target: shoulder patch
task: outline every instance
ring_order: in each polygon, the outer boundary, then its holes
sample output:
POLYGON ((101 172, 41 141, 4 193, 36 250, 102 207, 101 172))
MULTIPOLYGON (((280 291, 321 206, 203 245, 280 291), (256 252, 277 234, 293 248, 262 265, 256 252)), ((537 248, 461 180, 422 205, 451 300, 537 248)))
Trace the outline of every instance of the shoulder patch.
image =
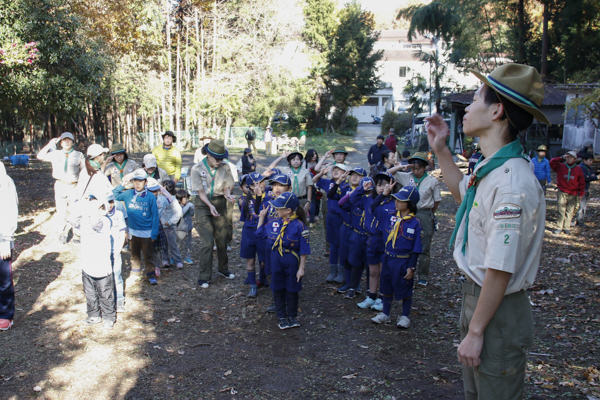
POLYGON ((302 231, 301 235, 305 238, 308 238, 310 236, 310 232, 309 230, 306 230, 302 231))
POLYGON ((200 171, 200 173, 201 177, 206 178, 207 176, 207 175, 206 171, 200 171))
POLYGON ((500 205, 494 210, 493 215, 494 219, 520 218, 522 212, 522 208, 518 205, 511 203, 505 203, 500 205))

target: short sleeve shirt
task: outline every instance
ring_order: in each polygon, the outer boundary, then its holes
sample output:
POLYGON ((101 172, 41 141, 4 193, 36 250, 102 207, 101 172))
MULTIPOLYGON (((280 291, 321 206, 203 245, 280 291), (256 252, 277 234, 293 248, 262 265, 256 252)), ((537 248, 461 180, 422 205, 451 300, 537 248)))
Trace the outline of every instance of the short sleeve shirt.
POLYGON ((302 165, 297 173, 290 167, 281 167, 280 169, 281 173, 289 176, 292 184, 292 191, 299 197, 303 197, 307 195, 307 188, 313 184, 312 177, 309 170, 302 165), (297 178, 297 187, 295 184, 295 178, 297 178))
POLYGON ((229 166, 223 163, 216 169, 209 168, 207 159, 204 159, 202 162, 198 163, 192 168, 191 177, 191 190, 194 192, 204 191, 209 198, 224 195, 224 188, 228 188, 235 185, 229 166))
POLYGON ((73 150, 69 153, 66 153, 62 150, 55 150, 47 153, 44 157, 44 161, 49 161, 52 165, 52 175, 54 179, 69 183, 77 183, 81 170, 85 169, 85 157, 81 152, 73 150), (65 159, 67 159, 67 166, 65 171, 65 159))
POLYGON ((395 175, 395 179, 403 186, 416 186, 419 191, 420 199, 417 205, 417 209, 430 209, 434 207, 434 203, 442 200, 438 180, 430 174, 417 184, 412 173, 398 172, 395 175))
MULTIPOLYGON (((511 294, 527 288, 533 284, 539 265, 545 228, 545 214, 546 208, 543 190, 537 181, 526 160, 519 158, 512 158, 491 172, 479 182, 473 205, 469 214, 468 237, 464 256, 461 250, 464 236, 464 217, 457 234, 454 251, 454 257, 459 268, 478 285, 482 286, 488 268, 507 272, 512 274, 505 294, 511 294)), ((470 176, 465 176, 459 185, 460 194, 463 199, 468 188, 470 176)), ((488 158, 477 165, 476 171, 491 158, 488 158)))
POLYGON ((115 162, 108 163, 104 171, 106 176, 110 178, 111 183, 113 187, 120 185, 124 176, 140 168, 140 167, 135 161, 131 159, 127 159, 122 166, 122 170, 115 162))

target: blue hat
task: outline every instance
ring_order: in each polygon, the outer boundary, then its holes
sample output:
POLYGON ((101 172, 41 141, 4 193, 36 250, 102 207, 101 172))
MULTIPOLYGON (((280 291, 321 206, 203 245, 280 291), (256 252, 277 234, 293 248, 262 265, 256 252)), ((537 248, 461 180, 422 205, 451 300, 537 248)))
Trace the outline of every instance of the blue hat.
POLYGON ((278 175, 283 173, 279 170, 281 169, 275 168, 271 168, 273 169, 269 169, 274 173, 271 175, 278 175))
POLYGON ((284 174, 278 174, 271 178, 271 184, 276 183, 278 183, 282 185, 291 186, 291 180, 289 176, 284 174))
POLYGON ((294 193, 290 192, 285 192, 275 199, 269 202, 274 208, 279 209, 289 208, 295 211, 299 205, 299 201, 297 197, 294 193))
POLYGON ((161 187, 157 180, 153 178, 148 178, 146 188, 150 191, 159 191, 161 187))
POLYGON ((241 176, 239 180, 239 185, 242 186, 245 180, 246 181, 248 177, 248 174, 245 174, 241 176))
POLYGON ((113 193, 110 193, 106 195, 105 200, 105 201, 109 202, 111 201, 115 201, 115 197, 113 193))
POLYGON ((255 183, 262 182, 262 181, 267 178, 264 177, 260 174, 256 172, 251 172, 253 173, 248 174, 247 179, 248 179, 252 182, 250 183, 255 183))
POLYGON ((367 174, 364 168, 360 167, 357 167, 353 169, 352 168, 351 173, 356 173, 362 176, 366 176, 367 174))
POLYGON ((366 183, 370 182, 373 187, 374 185, 374 180, 370 177, 363 177, 360 182, 360 186, 364 186, 366 183))
POLYGON ((419 202, 420 198, 419 192, 417 188, 413 186, 404 186, 396 193, 391 196, 400 201, 409 201, 415 204, 415 205, 419 202))
POLYGON ((386 179, 391 183, 393 183, 395 180, 393 176, 393 175, 386 171, 384 172, 380 172, 375 175, 375 180, 382 179, 386 179))

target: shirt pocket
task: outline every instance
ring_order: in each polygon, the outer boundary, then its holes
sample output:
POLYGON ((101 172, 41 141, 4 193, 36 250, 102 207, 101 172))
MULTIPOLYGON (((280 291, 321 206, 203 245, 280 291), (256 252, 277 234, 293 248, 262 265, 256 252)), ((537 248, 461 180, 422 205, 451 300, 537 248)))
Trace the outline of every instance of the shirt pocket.
POLYGON ((402 230, 402 237, 408 240, 413 241, 415 238, 415 232, 414 228, 408 228, 402 230), (410 230, 411 232, 408 231, 410 230))
POLYGON ((484 227, 486 223, 486 217, 476 209, 472 209, 469 214, 469 229, 470 233, 474 231, 478 234, 484 232, 484 227))

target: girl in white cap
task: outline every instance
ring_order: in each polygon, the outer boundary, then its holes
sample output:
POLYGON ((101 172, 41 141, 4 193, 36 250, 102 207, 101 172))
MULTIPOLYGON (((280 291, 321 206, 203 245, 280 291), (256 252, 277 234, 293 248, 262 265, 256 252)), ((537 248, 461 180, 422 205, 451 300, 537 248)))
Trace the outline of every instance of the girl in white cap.
POLYGON ((92 193, 99 195, 103 198, 112 192, 113 188, 108 179, 102 172, 107 163, 105 159, 105 155, 109 150, 98 144, 91 144, 87 150, 87 157, 85 161, 85 169, 81 171, 79 177, 77 185, 77 198, 81 199, 92 193))
POLYGON ((67 211, 69 207, 77 198, 76 186, 79 178, 80 172, 85 169, 85 156, 80 152, 74 150, 74 138, 72 134, 68 132, 64 132, 59 138, 54 138, 36 155, 39 160, 52 163, 52 176, 56 180, 54 185, 57 220, 59 221, 60 229, 59 241, 64 244, 67 240, 68 231, 70 230, 70 226, 67 222, 67 211), (61 146, 61 150, 56 149, 59 142, 61 146))
POLYGON ((155 178, 159 184, 169 179, 167 172, 163 169, 158 167, 156 157, 152 154, 146 154, 143 159, 142 167, 146 172, 149 178, 155 178))

